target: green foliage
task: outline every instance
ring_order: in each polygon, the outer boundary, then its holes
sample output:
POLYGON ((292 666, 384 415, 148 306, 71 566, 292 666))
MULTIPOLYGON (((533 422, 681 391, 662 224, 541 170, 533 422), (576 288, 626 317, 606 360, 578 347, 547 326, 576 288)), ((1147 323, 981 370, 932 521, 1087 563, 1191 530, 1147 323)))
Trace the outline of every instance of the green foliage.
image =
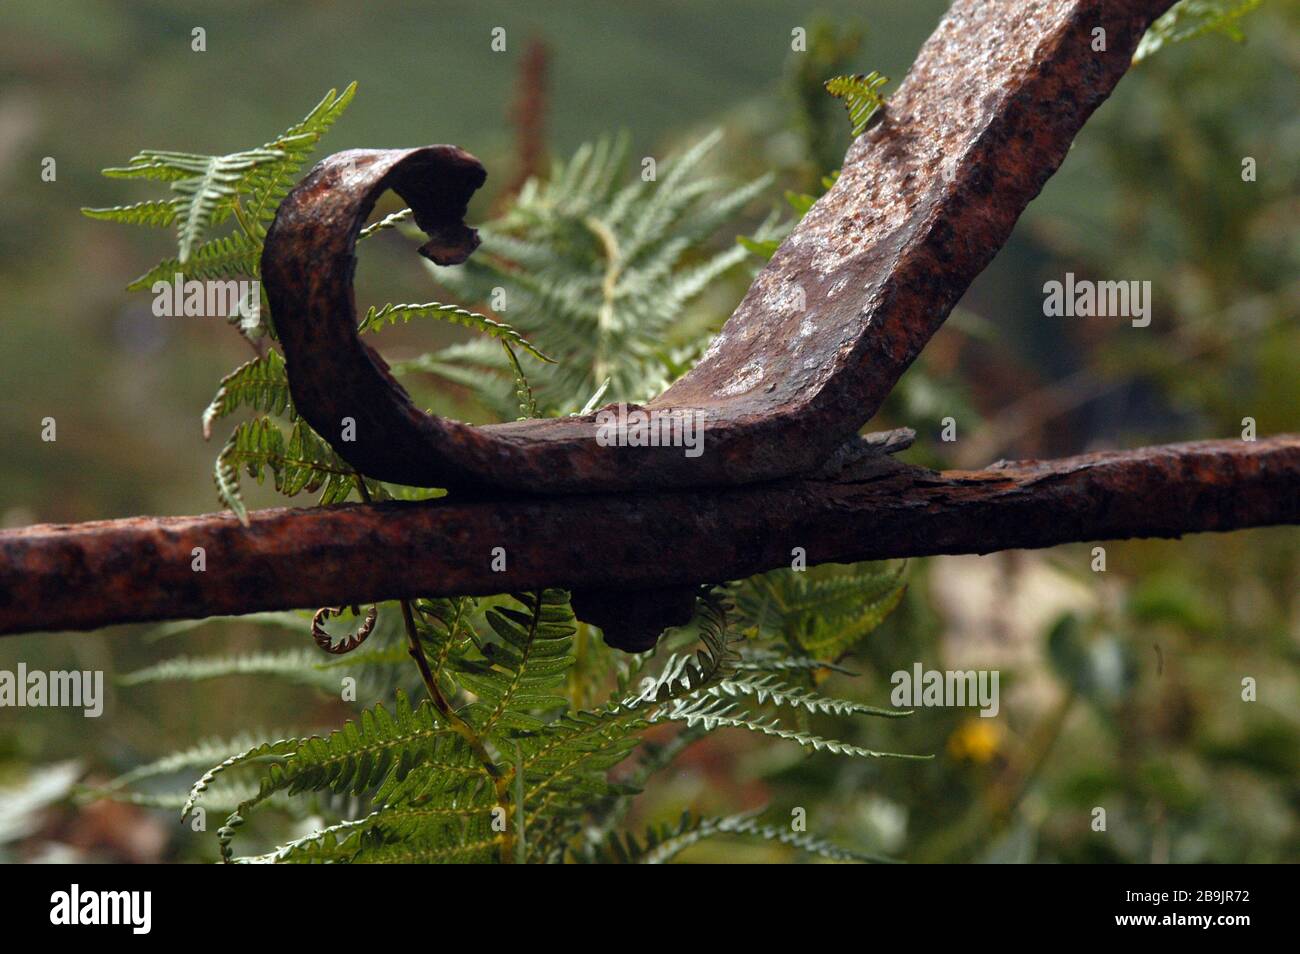
POLYGON ((835 97, 842 100, 848 113, 853 137, 859 136, 867 127, 876 113, 884 104, 884 99, 880 94, 881 89, 889 79, 874 71, 869 74, 859 74, 836 76, 825 82, 825 90, 835 97))
POLYGON ((269 352, 241 365, 222 379, 219 389, 202 416, 204 439, 210 439, 212 424, 242 407, 280 415, 287 413, 292 402, 284 359, 277 351, 269 352))
POLYGON ((836 167, 844 155, 843 123, 836 101, 827 96, 824 83, 827 77, 853 72, 867 29, 860 23, 822 16, 814 18, 808 29, 806 51, 793 53, 789 56, 785 83, 793 108, 793 127, 800 134, 806 159, 801 163, 804 186, 812 185, 824 170, 836 167))
POLYGON ((828 565, 805 571, 779 570, 753 577, 740 586, 736 599, 754 620, 758 633, 779 636, 792 648, 823 662, 836 662, 849 652, 899 604, 906 589, 902 579, 904 564, 893 566, 869 563, 846 567, 828 565))
POLYGON ((119 681, 124 687, 163 681, 180 681, 195 682, 235 675, 274 675, 293 681, 331 689, 338 681, 324 673, 319 655, 306 649, 273 652, 259 652, 239 655, 194 657, 178 656, 122 676, 119 681))
MULTIPOLYGON (((332 89, 305 117, 262 146, 217 157, 147 149, 139 153, 124 167, 103 170, 109 177, 154 179, 169 182, 179 198, 104 209, 82 209, 88 217, 111 222, 178 228, 178 254, 162 261, 128 285, 128 291, 149 291, 158 281, 258 278, 265 235, 281 201, 296 183, 320 139, 340 117, 355 95, 355 82, 340 93, 332 89), (231 234, 199 242, 205 232, 233 217, 238 227, 231 234)), ((261 482, 269 470, 277 488, 287 495, 320 491, 319 504, 341 503, 362 484, 359 476, 294 412, 283 357, 257 343, 258 356, 228 374, 202 416, 203 434, 209 440, 215 422, 244 407, 265 415, 238 425, 220 452, 213 470, 218 499, 246 523, 247 515, 240 488, 241 469, 261 482), (283 419, 289 428, 288 438, 271 416, 283 419)), ((391 304, 369 309, 357 328, 363 333, 417 317, 451 321, 500 340, 524 390, 528 384, 511 348, 520 348, 542 361, 550 360, 508 324, 458 307, 433 302, 424 304, 391 304)), ((251 341, 273 332, 273 322, 263 295, 255 320, 230 316, 251 341)), ((362 231, 361 239, 393 227, 409 217, 409 209, 389 216, 362 231)), ((366 483, 373 495, 382 498, 431 495, 366 483)))
MULTIPOLYGON (((611 781, 610 770, 638 752, 642 733, 653 725, 677 723, 687 744, 726 727, 789 740, 806 749, 859 758, 911 757, 879 752, 778 722, 782 708, 815 714, 889 717, 906 714, 827 696, 791 683, 779 653, 759 650, 760 643, 739 645, 735 609, 720 592, 703 594, 697 628, 701 646, 693 653, 668 652, 654 675, 640 676, 648 656, 625 662, 605 704, 593 709, 574 708, 566 692, 576 653, 578 628, 566 592, 547 589, 485 604, 468 598, 416 602, 414 618, 439 694, 415 708, 399 690, 395 706, 373 705, 329 736, 256 742, 201 776, 184 807, 187 813, 203 802, 216 781, 228 792, 256 774, 256 788, 236 807, 217 836, 223 858, 233 859, 232 840, 258 807, 276 795, 360 797, 363 811, 248 861, 311 862, 550 860, 595 860, 622 852, 630 860, 661 862, 702 838, 723 835, 773 840, 819 855, 845 860, 874 860, 817 839, 759 824, 748 817, 688 820, 674 829, 653 829, 642 844, 610 825, 620 814, 605 809, 635 797, 638 785, 611 781)), ((160 763, 169 768, 193 763, 193 751, 160 763)), ((135 776, 110 786, 119 796, 135 776)), ((176 675, 191 678, 189 661, 176 675)))
POLYGON ((169 227, 175 222, 180 210, 180 200, 147 200, 132 205, 103 208, 82 208, 83 214, 93 219, 129 224, 157 227, 169 227))
POLYGON ((340 93, 332 88, 301 121, 291 126, 264 147, 282 154, 279 160, 259 167, 249 183, 246 212, 242 223, 253 238, 263 239, 282 200, 297 182, 306 163, 319 141, 340 117, 355 96, 356 86, 354 81, 340 93))
POLYGON ((1142 61, 1166 46, 1216 32, 1237 42, 1244 42, 1245 38, 1238 21, 1261 5, 1262 0, 1181 0, 1154 22, 1140 42, 1133 59, 1135 63, 1142 61))
POLYGON ((186 262, 173 258, 164 260, 126 286, 128 291, 149 291, 157 281, 172 283, 177 273, 186 279, 224 279, 237 276, 256 278, 260 275, 260 244, 243 233, 237 233, 205 242, 194 251, 186 262))
MULTIPOLYGON (((433 277, 462 301, 485 305, 496 301, 520 331, 559 360, 532 376, 541 413, 568 413, 578 409, 603 384, 609 400, 645 400, 674 377, 670 353, 679 346, 702 351, 702 332, 682 322, 686 307, 744 258, 743 249, 709 251, 705 242, 768 185, 766 176, 735 189, 698 171, 721 137, 714 133, 679 156, 660 163, 653 182, 629 172, 628 139, 606 139, 581 147, 568 162, 557 163, 546 181, 530 180, 501 217, 481 227, 482 246, 462 267, 434 269, 433 277)), ((487 406, 508 419, 514 412, 513 370, 508 356, 484 340, 453 346, 395 370, 431 372, 472 388, 487 406)))
POLYGON ((219 454, 214 471, 214 479, 220 500, 247 524, 247 513, 240 490, 240 468, 262 484, 269 470, 277 491, 291 497, 301 492, 321 493, 320 504, 341 503, 356 489, 358 477, 355 471, 334 452, 333 448, 301 420, 295 420, 286 439, 280 425, 270 417, 260 416, 238 425, 219 454))
POLYGON ((759 823, 751 813, 720 817, 695 817, 688 812, 674 825, 662 824, 649 827, 640 840, 633 834, 611 834, 603 844, 587 846, 579 860, 590 863, 662 864, 670 861, 687 849, 707 839, 723 836, 744 837, 783 844, 809 854, 833 861, 882 862, 889 859, 849 850, 822 839, 792 830, 759 823))
POLYGON ((430 302, 422 304, 386 304, 380 308, 370 307, 358 326, 359 333, 377 331, 386 325, 396 325, 399 321, 405 323, 417 318, 431 318, 450 322, 479 331, 499 340, 508 347, 513 345, 526 351, 542 361, 553 362, 550 358, 540 352, 511 326, 488 317, 456 306, 437 302, 430 302))
POLYGON ((537 731, 546 723, 530 713, 563 709, 568 701, 563 694, 568 669, 573 665, 572 648, 576 622, 565 592, 551 589, 540 594, 520 594, 514 598, 524 607, 523 611, 505 606, 492 607, 486 614, 486 620, 497 639, 474 642, 481 660, 461 656, 453 657, 456 683, 476 698, 461 714, 477 731, 491 741, 504 746, 511 737, 510 730, 537 731))
MULTIPOLYGON (((355 82, 340 94, 332 89, 306 117, 263 146, 218 156, 144 149, 123 166, 102 170, 106 177, 165 180, 180 197, 170 200, 152 200, 128 206, 81 210, 91 218, 119 223, 178 228, 178 256, 163 260, 128 286, 129 290, 149 289, 157 281, 172 281, 177 273, 184 279, 206 280, 258 275, 263 239, 279 204, 295 182, 320 138, 345 110, 355 94, 355 82), (239 229, 229 235, 200 244, 203 234, 234 216, 239 229)), ((268 333, 271 327, 259 322, 241 324, 241 330, 252 338, 268 333)))

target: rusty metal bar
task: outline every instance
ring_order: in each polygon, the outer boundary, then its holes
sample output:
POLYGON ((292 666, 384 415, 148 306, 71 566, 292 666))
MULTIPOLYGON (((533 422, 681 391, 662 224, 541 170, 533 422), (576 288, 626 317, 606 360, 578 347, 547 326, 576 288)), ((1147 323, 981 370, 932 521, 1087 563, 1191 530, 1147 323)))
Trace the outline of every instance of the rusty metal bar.
POLYGON ((1300 434, 1247 442, 1236 440, 1180 444, 1046 461, 1000 463, 987 470, 933 472, 882 456, 848 462, 839 473, 740 488, 676 492, 395 503, 255 511, 247 528, 230 515, 130 519, 71 525, 45 525, 0 532, 0 633, 95 628, 117 623, 368 602, 413 595, 487 594, 544 586, 636 591, 732 579, 790 564, 792 547, 803 547, 813 563, 1044 547, 1074 541, 1162 536, 1300 522, 1300 434), (493 547, 506 548, 506 570, 493 572, 493 547), (192 569, 196 546, 204 549, 206 571, 192 569))

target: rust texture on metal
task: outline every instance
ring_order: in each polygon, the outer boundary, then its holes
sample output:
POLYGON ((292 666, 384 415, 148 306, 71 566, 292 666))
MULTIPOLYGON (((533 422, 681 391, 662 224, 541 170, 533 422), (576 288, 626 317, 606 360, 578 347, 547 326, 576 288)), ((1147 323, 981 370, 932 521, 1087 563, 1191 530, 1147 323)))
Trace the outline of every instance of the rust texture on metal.
POLYGON ((861 458, 837 474, 737 488, 671 492, 363 504, 254 512, 247 528, 231 515, 130 519, 71 525, 46 525, 0 532, 0 632, 97 628, 108 624, 376 601, 414 595, 488 594, 547 586, 642 591, 721 581, 789 565, 791 547, 804 546, 810 564, 953 553, 972 553, 1134 537, 1158 537, 1300 522, 1300 434, 1249 441, 1225 440, 1093 454, 1059 460, 1000 463, 989 470, 934 472, 888 459, 883 466, 863 469, 861 458), (514 540, 506 572, 491 571, 491 546, 514 540), (194 546, 206 551, 206 573, 191 570, 194 546))
POLYGON ((357 340, 353 288, 356 236, 379 195, 391 187, 407 200, 431 240, 419 251, 439 263, 462 262, 478 242, 462 221, 467 202, 485 176, 477 159, 454 147, 351 151, 326 158, 286 199, 267 238, 261 274, 283 344, 297 409, 347 461, 368 476, 415 486, 559 493, 738 485, 810 472, 869 419, 978 273, 1007 239, 1019 215, 1063 160, 1076 133, 1122 77, 1142 33, 1173 0, 957 0, 931 36, 877 124, 853 142, 836 185, 819 200, 773 257, 696 368, 649 405, 649 411, 687 410, 704 413, 707 453, 687 458, 679 448, 601 446, 593 416, 472 427, 419 412, 376 353, 357 340), (1093 49, 1097 27, 1106 30, 1105 51, 1093 49), (347 417, 355 440, 339 439, 347 417))

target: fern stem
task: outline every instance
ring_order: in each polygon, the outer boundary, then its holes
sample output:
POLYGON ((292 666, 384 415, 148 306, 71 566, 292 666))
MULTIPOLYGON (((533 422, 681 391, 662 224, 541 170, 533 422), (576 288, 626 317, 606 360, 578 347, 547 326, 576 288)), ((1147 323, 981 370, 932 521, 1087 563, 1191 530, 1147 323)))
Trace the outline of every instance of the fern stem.
POLYGON ((597 325, 597 340, 592 374, 595 381, 599 381, 609 376, 610 370, 604 352, 610 329, 614 322, 613 303, 623 268, 622 254, 616 236, 607 224, 594 216, 589 216, 583 220, 587 228, 598 237, 603 247, 607 262, 602 284, 602 301, 599 311, 597 325))
MULTIPOLYGON (((408 652, 415 661, 434 706, 450 728, 462 737, 493 783, 498 804, 509 818, 510 802, 509 793, 510 779, 496 764, 479 735, 454 709, 439 688, 434 679, 416 629, 410 601, 405 599, 400 601, 408 639, 408 652)), ((508 824, 506 831, 502 833, 500 855, 502 862, 509 863, 513 856, 513 836, 508 824)))
POLYGON ((525 839, 525 791, 523 767, 523 758, 521 746, 516 742, 514 746, 515 750, 515 773, 514 782, 516 841, 516 852, 515 861, 519 864, 527 864, 527 849, 525 839))

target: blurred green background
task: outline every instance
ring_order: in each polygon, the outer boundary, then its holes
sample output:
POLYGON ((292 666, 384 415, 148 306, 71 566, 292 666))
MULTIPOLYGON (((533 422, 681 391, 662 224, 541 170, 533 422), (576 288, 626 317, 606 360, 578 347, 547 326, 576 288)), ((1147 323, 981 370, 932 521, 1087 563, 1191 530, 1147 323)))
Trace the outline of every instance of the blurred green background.
MULTIPOLYGON (((157 192, 98 175, 144 146, 221 153, 268 140, 331 89, 357 79, 360 93, 324 149, 454 142, 476 153, 491 173, 470 217, 485 217, 519 165, 512 107, 529 42, 545 44, 542 124, 549 156, 562 157, 601 134, 629 130, 635 154, 659 155, 721 125, 720 168, 739 179, 775 168, 780 180, 749 217, 755 224, 787 188, 807 189, 842 156, 848 134, 839 107, 816 91, 821 63, 899 78, 947 5, 933 0, 598 3, 182 3, 8 0, 0 10, 0 273, 5 305, 0 353, 0 521, 4 526, 215 510, 210 467, 218 447, 203 441, 198 418, 222 376, 249 353, 225 324, 154 319, 148 298, 121 289, 173 246, 169 235, 86 220, 79 207, 124 204, 157 192), (841 50, 792 55, 789 31, 799 25, 841 50), (508 51, 491 52, 489 32, 506 27, 508 51), (40 441, 45 416, 58 420, 57 443, 40 441), (207 52, 191 52, 190 30, 205 28, 207 52), (57 160, 57 181, 41 181, 42 158, 57 160)), ((913 561, 907 600, 850 663, 863 675, 836 688, 884 705, 895 669, 992 668, 1002 670, 1003 712, 992 721, 968 711, 926 710, 888 726, 888 748, 937 753, 933 763, 848 763, 725 734, 704 741, 648 791, 638 811, 647 818, 771 805, 776 818, 801 805, 815 832, 913 861, 1279 861, 1300 859, 1300 552, 1294 527, 1175 541, 1107 543, 1107 572, 1091 572, 1091 543, 1039 552, 913 561), (1108 831, 1090 831, 1092 807, 1107 807, 1108 831), (1241 680, 1258 680, 1258 702, 1241 701, 1241 680)), ((1134 70, 1083 131, 1067 161, 872 425, 916 427, 912 460, 948 467, 1176 440, 1236 437, 1248 415, 1263 434, 1300 430, 1300 277, 1297 5, 1270 3, 1245 21, 1246 45, 1212 35, 1161 52, 1134 70), (1044 318, 1041 284, 1064 274, 1153 282, 1154 321, 1143 330, 1122 321, 1044 318), (958 441, 940 441, 941 419, 958 421, 958 441), (1241 160, 1256 159, 1258 181, 1242 182, 1241 160)), ((72 778, 104 779, 195 740, 257 726, 336 726, 350 710, 319 691, 243 676, 192 684, 111 688, 104 718, 84 720, 78 711, 0 709, 0 785, 22 795, 1 800, 0 857, 151 861, 211 858, 211 842, 175 824, 173 813, 126 804, 71 805, 65 796, 72 778)), ((136 626, 94 635, 25 636, 0 640, 0 667, 105 669, 111 679, 167 655, 136 626)), ((360 303, 434 298, 410 244, 400 239, 367 248, 358 273, 360 303)), ((235 623, 180 636, 192 652, 306 644, 307 639, 235 623)), ((389 356, 460 336, 405 328, 384 342, 389 356)), ((719 325, 747 284, 739 274, 700 306, 719 325)), ((690 857, 784 860, 780 851, 704 845, 690 857)), ((250 504, 272 504, 272 492, 248 486, 250 504)))

